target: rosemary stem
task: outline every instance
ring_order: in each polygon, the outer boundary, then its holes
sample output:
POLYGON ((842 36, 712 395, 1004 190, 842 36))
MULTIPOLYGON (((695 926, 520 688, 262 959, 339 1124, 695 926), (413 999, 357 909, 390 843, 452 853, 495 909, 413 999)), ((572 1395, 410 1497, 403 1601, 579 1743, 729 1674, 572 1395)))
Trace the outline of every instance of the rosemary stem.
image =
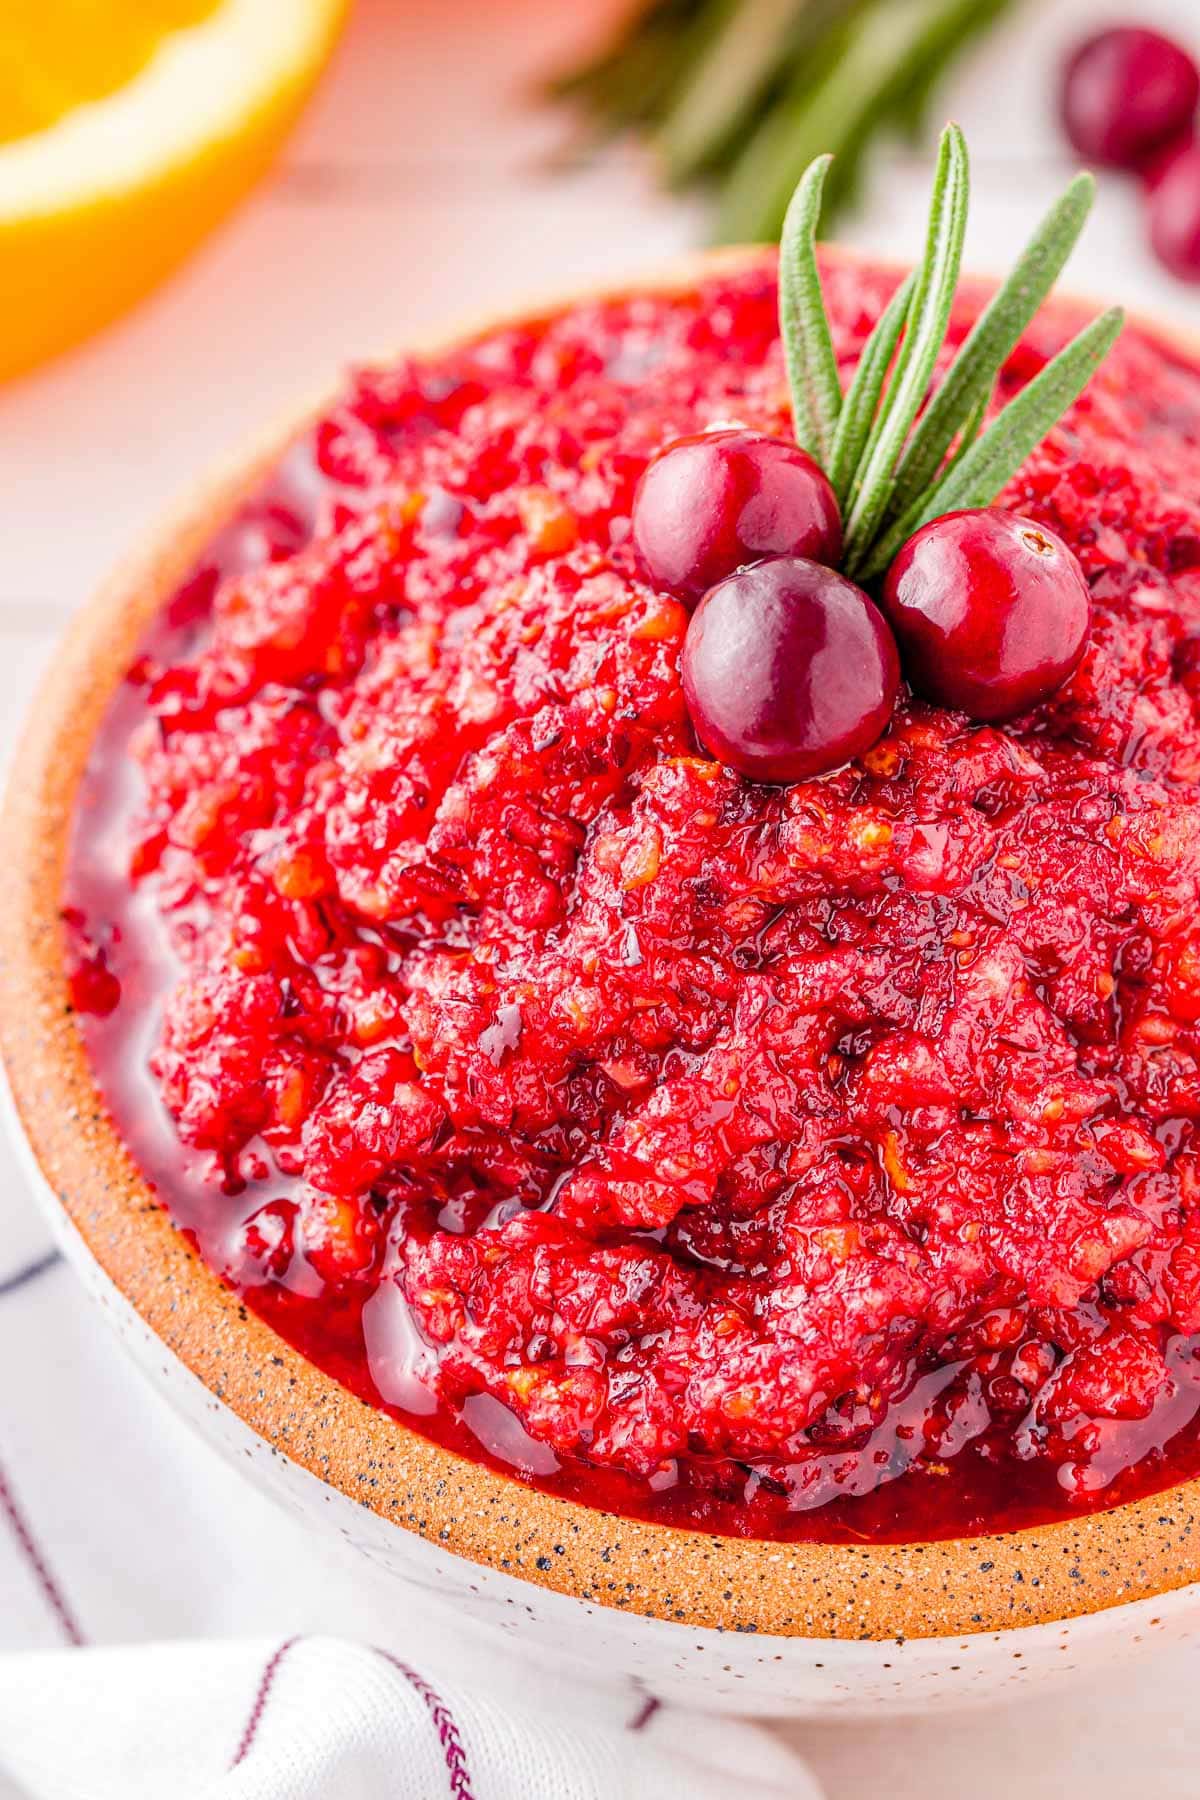
POLYGON ((820 214, 823 187, 832 157, 824 156, 812 162, 798 186, 787 212, 780 248, 779 286, 781 331, 793 406, 795 431, 799 444, 824 465, 829 459, 842 400, 839 376, 815 253, 815 235, 820 214))
POLYGON ((969 164, 963 132, 953 123, 942 134, 924 258, 918 271, 905 328, 904 340, 885 406, 878 413, 852 491, 845 531, 845 546, 849 567, 868 547, 888 502, 894 468, 925 396, 945 337, 960 270, 969 192, 969 164))

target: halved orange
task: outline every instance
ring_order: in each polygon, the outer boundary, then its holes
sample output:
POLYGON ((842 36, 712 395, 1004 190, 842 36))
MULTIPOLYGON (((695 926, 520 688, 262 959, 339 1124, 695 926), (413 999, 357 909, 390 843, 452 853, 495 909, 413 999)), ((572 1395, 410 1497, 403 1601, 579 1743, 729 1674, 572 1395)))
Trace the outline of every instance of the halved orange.
POLYGON ((0 27, 0 378, 28 367, 116 316, 176 266, 247 190, 267 165, 328 58, 349 0, 130 0, 5 0, 0 27))

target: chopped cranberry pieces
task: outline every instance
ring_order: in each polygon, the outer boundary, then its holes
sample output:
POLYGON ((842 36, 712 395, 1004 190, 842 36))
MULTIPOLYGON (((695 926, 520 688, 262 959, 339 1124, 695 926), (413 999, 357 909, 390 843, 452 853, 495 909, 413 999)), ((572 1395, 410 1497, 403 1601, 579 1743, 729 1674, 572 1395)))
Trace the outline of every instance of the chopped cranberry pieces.
MULTIPOLYGON (((1095 617, 1080 663, 1053 701, 1000 730, 902 693, 881 737, 895 679, 881 615, 836 575, 785 559, 726 580, 727 599, 781 602, 729 674, 766 673, 766 699, 791 728, 822 718, 823 757, 858 757, 787 788, 752 782, 696 748, 680 676, 689 612, 641 566, 628 528, 637 484, 661 444, 730 416, 767 441, 788 432, 773 269, 767 257, 688 293, 583 306, 438 359, 362 374, 294 461, 287 531, 231 530, 150 639, 97 744, 78 816, 65 916, 89 1051, 132 1152, 209 1262, 323 1369, 442 1441, 587 1502, 717 1531, 857 1540, 973 1533, 1109 1503, 1200 1471, 1200 501, 1200 372, 1132 328, 1059 430, 1029 459, 974 554, 934 560, 968 608, 962 645, 1008 709, 1075 653, 1088 591, 1095 617), (877 687, 846 707, 848 660, 812 671, 770 657, 819 625, 849 632, 877 687), (1033 637, 993 639, 970 606, 1036 575, 1033 637)), ((839 361, 853 364, 895 278, 840 263, 824 270, 839 361)), ((1079 321, 1052 309, 1035 322, 1001 377, 1005 398, 1045 365, 1079 321)), ((983 300, 973 289, 954 317, 959 343, 983 300)), ((712 595, 692 617, 688 662, 702 640, 712 595)))

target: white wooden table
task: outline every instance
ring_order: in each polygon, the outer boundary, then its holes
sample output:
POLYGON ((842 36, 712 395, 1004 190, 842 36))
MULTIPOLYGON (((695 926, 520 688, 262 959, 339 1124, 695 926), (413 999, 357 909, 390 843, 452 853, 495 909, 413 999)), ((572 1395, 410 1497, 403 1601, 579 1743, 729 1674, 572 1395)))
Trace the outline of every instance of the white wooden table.
MULTIPOLYGON (((626 147, 563 176, 547 166, 564 137, 564 123, 529 104, 530 81, 596 26, 603 9, 532 0, 362 0, 338 63, 272 180, 171 286, 97 341, 0 393, 0 749, 7 748, 64 619, 176 490, 353 357, 401 344, 408 333, 534 293, 663 262, 703 235, 699 211, 658 195, 644 160, 626 147)), ((1180 1655, 1116 1681, 1000 1712, 866 1726, 787 1728, 827 1782, 831 1800, 878 1793, 896 1800, 1034 1800, 1072 1793, 1113 1800, 1141 1791, 1163 1800, 1193 1800, 1200 1790, 1199 1660, 1180 1655)), ((1071 167, 1055 128, 1050 98, 1061 49, 1096 20, 1092 0, 1026 0, 1024 11, 959 73, 943 107, 966 127, 974 155, 975 190, 968 258, 978 268, 1003 265, 1071 167)), ((1134 194, 1109 181, 1071 269, 1071 285, 1200 326, 1200 291, 1171 284, 1144 252, 1134 194)), ((918 239, 929 159, 891 152, 849 237, 880 252, 909 255, 918 239)), ((1198 0, 1154 0, 1139 13, 1200 43, 1198 0)), ((3 1228, 9 1248, 41 1239, 11 1177, 4 1185, 3 1228)))

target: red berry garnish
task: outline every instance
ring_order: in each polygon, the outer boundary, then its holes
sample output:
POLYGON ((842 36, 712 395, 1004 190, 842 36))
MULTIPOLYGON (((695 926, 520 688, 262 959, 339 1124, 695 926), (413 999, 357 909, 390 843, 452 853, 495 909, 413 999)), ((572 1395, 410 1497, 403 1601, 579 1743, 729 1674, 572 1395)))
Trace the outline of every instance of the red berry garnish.
POLYGON ((819 465, 795 443, 743 430, 728 429, 682 438, 670 444, 650 462, 639 483, 632 509, 633 542, 648 578, 686 602, 694 602, 708 589, 744 565, 767 556, 789 554, 835 565, 843 545, 840 514, 833 488, 819 465))
POLYGON ((864 752, 882 735, 892 712, 899 683, 899 659, 885 619, 863 591, 834 571, 810 560, 781 556, 738 571, 706 592, 690 623, 682 656, 683 689, 696 734, 705 748, 727 765, 757 782, 787 783, 829 770, 864 752))
POLYGON ((1013 718, 1054 693, 1080 661, 1092 620, 1090 592, 1078 560, 1062 540, 1037 523, 994 508, 948 514, 924 526, 903 547, 887 574, 881 601, 902 649, 906 676, 917 693, 985 722, 1013 718))
POLYGON ((1103 31, 1082 44, 1067 63, 1063 79, 1060 105, 1064 126, 1073 145, 1087 159, 1126 169, 1135 169, 1161 145, 1188 129, 1200 104, 1200 69, 1183 48, 1158 32, 1136 27, 1122 27, 1103 31))
POLYGON ((1158 259, 1176 276, 1189 281, 1200 281, 1200 145, 1193 143, 1178 154, 1160 175, 1147 199, 1151 242, 1158 259))

